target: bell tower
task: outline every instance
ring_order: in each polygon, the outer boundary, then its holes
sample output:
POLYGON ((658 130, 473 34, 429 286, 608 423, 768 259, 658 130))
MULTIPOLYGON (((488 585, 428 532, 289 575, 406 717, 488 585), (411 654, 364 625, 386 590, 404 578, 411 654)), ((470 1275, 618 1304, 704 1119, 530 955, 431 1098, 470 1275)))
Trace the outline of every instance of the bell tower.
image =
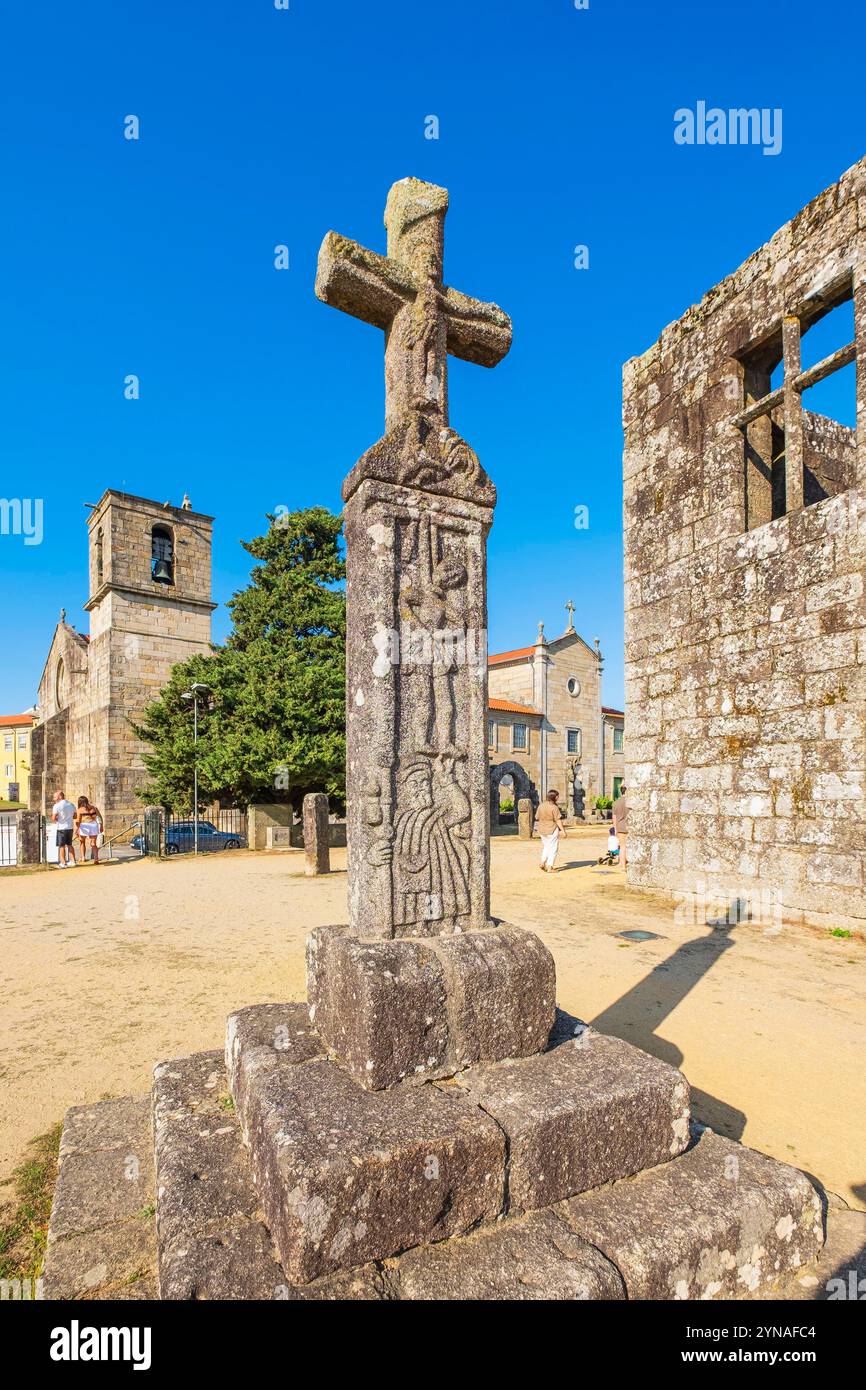
POLYGON ((88 667, 89 737, 93 795, 102 797, 101 805, 111 830, 118 829, 141 809, 137 789, 143 782, 142 746, 131 727, 167 683, 173 666, 195 654, 210 651, 212 602, 211 585, 212 517, 192 510, 186 497, 182 506, 163 504, 109 489, 93 509, 89 521, 89 599, 85 606, 90 616, 88 667))

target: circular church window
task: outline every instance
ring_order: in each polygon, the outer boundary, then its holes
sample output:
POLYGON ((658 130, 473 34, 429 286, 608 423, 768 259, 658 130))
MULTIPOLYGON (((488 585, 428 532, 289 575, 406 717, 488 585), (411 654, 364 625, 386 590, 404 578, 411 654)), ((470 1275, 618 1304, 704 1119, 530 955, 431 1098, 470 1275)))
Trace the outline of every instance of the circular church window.
POLYGON ((579 696, 581 689, 580 682, 573 676, 567 679, 567 687, 568 693, 574 697, 579 696))

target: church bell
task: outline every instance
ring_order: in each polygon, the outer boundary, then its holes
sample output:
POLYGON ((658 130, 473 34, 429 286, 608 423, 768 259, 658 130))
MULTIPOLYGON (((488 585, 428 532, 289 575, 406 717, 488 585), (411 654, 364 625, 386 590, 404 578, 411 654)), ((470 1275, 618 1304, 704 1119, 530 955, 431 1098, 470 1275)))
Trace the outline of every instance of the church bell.
POLYGON ((154 560, 152 571, 152 578, 154 582, 169 584, 173 584, 173 565, 171 561, 165 558, 154 560))

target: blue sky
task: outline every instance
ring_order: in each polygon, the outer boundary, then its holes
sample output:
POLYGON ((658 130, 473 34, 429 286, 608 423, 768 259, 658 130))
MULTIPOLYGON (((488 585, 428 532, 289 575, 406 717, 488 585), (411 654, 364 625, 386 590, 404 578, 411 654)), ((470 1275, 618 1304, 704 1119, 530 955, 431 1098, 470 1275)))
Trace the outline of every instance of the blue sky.
POLYGON ((499 303, 514 319, 514 348, 494 372, 451 360, 451 422, 473 444, 500 491, 490 550, 490 631, 493 650, 530 643, 541 618, 551 636, 565 627, 565 600, 574 598, 578 630, 606 652, 606 702, 622 700, 621 366, 866 151, 862 99, 863 7, 851 1, 722 4, 594 0, 582 11, 570 0, 438 0, 434 6, 386 0, 292 0, 286 12, 269 0, 73 5, 51 1, 8 11, 4 21, 2 363, 0 367, 1 495, 44 499, 44 543, 0 535, 0 580, 3 590, 0 714, 31 704, 60 606, 86 632, 86 509, 108 486, 179 503, 183 493, 216 518, 214 562, 215 638, 227 633, 226 599, 245 582, 249 565, 238 541, 263 529, 265 512, 320 503, 339 509, 340 480, 383 427, 383 335, 320 304, 312 294, 318 245, 331 227, 384 251, 383 207, 389 184, 409 173, 450 188, 445 279, 460 290, 499 303), (713 106, 782 108, 783 150, 675 144, 674 111, 702 100, 713 106), (134 372, 142 381, 139 401, 124 400, 123 379, 134 372), (274 246, 289 246, 290 270, 274 270, 274 246), (140 117, 140 140, 123 139, 126 115, 140 117), (575 245, 589 246, 589 270, 574 269, 575 245), (574 529, 577 505, 589 507, 589 529, 574 529), (439 140, 425 139, 427 116, 439 117, 439 140))

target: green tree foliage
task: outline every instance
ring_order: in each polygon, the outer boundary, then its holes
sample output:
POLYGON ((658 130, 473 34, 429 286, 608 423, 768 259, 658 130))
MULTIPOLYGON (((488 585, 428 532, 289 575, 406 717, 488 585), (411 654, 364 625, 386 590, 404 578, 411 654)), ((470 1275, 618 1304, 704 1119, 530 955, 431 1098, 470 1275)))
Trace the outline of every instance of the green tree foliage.
POLYGON ((195 681, 209 686, 211 694, 199 699, 198 763, 200 799, 231 796, 244 803, 256 799, 282 799, 287 793, 295 806, 309 790, 326 791, 336 809, 343 807, 345 790, 345 596, 341 585, 346 573, 341 548, 341 519, 321 507, 271 517, 268 532, 243 545, 256 561, 247 587, 235 594, 229 604, 233 626, 226 645, 175 666, 167 686, 134 727, 138 736, 151 746, 143 758, 151 781, 139 791, 143 800, 183 812, 192 807, 194 762, 192 703, 182 698, 195 681))

